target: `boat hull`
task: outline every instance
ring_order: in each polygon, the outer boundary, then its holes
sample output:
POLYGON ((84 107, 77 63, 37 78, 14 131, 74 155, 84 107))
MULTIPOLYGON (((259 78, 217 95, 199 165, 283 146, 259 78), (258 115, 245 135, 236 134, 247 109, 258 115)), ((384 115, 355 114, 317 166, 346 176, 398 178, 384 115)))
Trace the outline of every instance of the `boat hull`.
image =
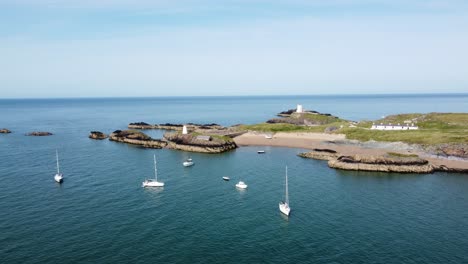
POLYGON ((244 182, 240 182, 235 185, 235 186, 240 189, 246 189, 247 187, 247 186, 244 182))
POLYGON ((63 175, 61 174, 57 174, 54 176, 54 180, 58 183, 62 183, 63 181, 63 175))
POLYGON ((146 181, 142 183, 142 187, 164 187, 164 183, 162 182, 150 181, 146 181))
POLYGON ((281 202, 279 204, 279 208, 281 212, 282 213, 288 216, 289 216, 290 212, 290 208, 288 204, 281 202))
POLYGON ((186 167, 192 166, 195 164, 192 162, 183 162, 183 166, 186 167))

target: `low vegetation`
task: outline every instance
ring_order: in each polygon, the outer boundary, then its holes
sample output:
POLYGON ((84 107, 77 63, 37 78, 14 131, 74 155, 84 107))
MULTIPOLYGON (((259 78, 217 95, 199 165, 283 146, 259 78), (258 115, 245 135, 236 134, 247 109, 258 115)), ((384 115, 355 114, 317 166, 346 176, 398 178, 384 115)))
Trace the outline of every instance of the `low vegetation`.
POLYGON ((354 126, 350 126, 350 122, 332 116, 328 116, 312 114, 306 114, 308 118, 318 118, 320 122, 324 120, 333 122, 321 125, 300 125, 285 123, 263 123, 251 125, 240 125, 239 129, 255 131, 270 132, 311 132, 322 133, 331 127, 338 128, 330 133, 345 134, 348 139, 354 139, 362 141, 366 141, 373 140, 378 141, 395 142, 399 141, 409 143, 431 145, 449 143, 461 143, 468 144, 468 113, 437 113, 421 114, 415 113, 410 114, 391 115, 385 118, 373 121, 364 121, 360 122, 354 126), (406 122, 414 123, 420 128, 416 130, 386 131, 376 130, 371 130, 372 123, 397 124, 403 124, 406 122))
POLYGON ((377 141, 399 141, 408 143, 425 144, 430 145, 434 144, 453 143, 468 143, 468 113, 440 113, 418 114, 412 114, 406 114, 394 115, 374 121, 377 124, 383 123, 386 124, 404 124, 405 121, 413 123, 420 128, 417 130, 388 131, 369 130, 373 122, 368 121, 359 123, 356 128, 344 128, 338 132, 346 135, 348 139, 356 139, 362 141, 374 140, 377 141))

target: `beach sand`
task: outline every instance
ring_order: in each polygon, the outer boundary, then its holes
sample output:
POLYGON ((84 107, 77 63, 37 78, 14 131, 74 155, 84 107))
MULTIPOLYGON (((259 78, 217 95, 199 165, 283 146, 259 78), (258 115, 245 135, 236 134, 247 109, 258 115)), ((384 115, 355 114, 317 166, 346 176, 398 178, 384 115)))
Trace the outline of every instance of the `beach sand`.
POLYGON ((407 154, 414 153, 428 160, 433 164, 438 166, 443 165, 451 168, 468 169, 468 160, 453 160, 445 158, 428 157, 427 153, 412 151, 406 151, 382 148, 366 148, 354 145, 340 144, 334 144, 333 141, 338 141, 342 142, 346 139, 344 134, 309 133, 284 133, 282 132, 274 134, 270 140, 264 136, 272 135, 268 133, 254 132, 249 132, 234 138, 237 145, 242 146, 270 146, 296 148, 308 149, 323 148, 335 150, 342 155, 382 155, 388 152, 397 152, 407 154))

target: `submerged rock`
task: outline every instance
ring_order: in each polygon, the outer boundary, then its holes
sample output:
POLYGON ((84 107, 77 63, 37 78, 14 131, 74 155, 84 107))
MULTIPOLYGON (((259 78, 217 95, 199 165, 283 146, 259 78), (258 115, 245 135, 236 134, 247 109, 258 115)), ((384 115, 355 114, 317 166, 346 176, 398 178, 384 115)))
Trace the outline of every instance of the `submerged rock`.
POLYGON ((107 138, 108 136, 105 134, 101 132, 97 131, 91 131, 89 137, 89 138, 93 139, 102 140, 107 138))
POLYGON ((28 136, 47 136, 54 135, 50 132, 42 132, 34 131, 36 132, 31 132, 26 135, 28 136))

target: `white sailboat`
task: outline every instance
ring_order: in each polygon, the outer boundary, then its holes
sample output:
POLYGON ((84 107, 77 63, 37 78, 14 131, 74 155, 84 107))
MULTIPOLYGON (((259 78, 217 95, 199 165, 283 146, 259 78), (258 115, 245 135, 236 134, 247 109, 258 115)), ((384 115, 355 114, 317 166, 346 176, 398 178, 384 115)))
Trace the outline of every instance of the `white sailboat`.
POLYGON ((192 159, 190 158, 187 159, 187 160, 183 162, 183 166, 186 167, 188 167, 194 165, 194 163, 192 159))
POLYGON ((142 183, 142 187, 163 187, 164 185, 164 183, 162 182, 158 182, 157 177, 157 172, 156 159, 154 154, 154 163, 155 179, 147 179, 142 183))
POLYGON ((59 167, 58 150, 56 150, 56 156, 57 168, 57 172, 54 177, 54 180, 59 183, 62 183, 63 181, 63 175, 64 174, 60 173, 59 167))
POLYGON ((285 183, 285 201, 281 201, 279 204, 279 208, 282 213, 288 216, 289 216, 290 212, 289 202, 288 191, 288 180, 287 167, 286 165, 285 183))

